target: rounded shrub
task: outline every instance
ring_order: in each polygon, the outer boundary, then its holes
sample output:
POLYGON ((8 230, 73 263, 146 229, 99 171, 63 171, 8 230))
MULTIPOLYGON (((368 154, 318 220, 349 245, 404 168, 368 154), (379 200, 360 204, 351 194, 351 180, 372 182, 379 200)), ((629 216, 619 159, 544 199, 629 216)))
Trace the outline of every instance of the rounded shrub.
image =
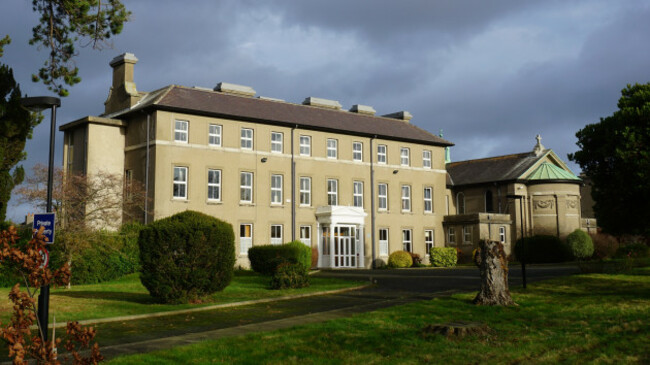
POLYGON ((590 236, 584 231, 580 229, 577 229, 567 236, 566 241, 566 245, 569 252, 574 259, 584 259, 588 258, 592 256, 594 252, 594 245, 592 240, 590 236))
POLYGON ((549 235, 536 235, 534 236, 525 238, 525 250, 523 242, 521 238, 516 241, 514 249, 515 254, 518 260, 522 262, 524 251, 525 253, 525 263, 556 263, 565 261, 571 257, 566 247, 558 237, 549 235))
POLYGON ((274 289, 300 288, 309 286, 309 276, 303 265, 300 263, 284 262, 277 266, 270 283, 271 288, 274 289))
POLYGON ((452 267, 456 265, 458 257, 457 256, 457 250, 453 247, 433 247, 430 252, 430 256, 429 259, 432 266, 437 267, 452 267))
POLYGON ((396 251, 391 253, 388 260, 388 266, 392 268, 407 268, 412 266, 413 262, 412 256, 409 252, 405 251, 396 251))
POLYGON ((187 211, 153 222, 141 231, 138 242, 140 251, 141 271, 141 281, 153 297, 165 303, 178 303, 196 300, 204 296, 224 289, 232 281, 235 259, 234 232, 231 225, 208 215, 193 211, 187 211))
POLYGON ((303 267, 305 271, 309 270, 312 264, 312 249, 308 246, 299 241, 293 241, 280 245, 263 245, 251 247, 248 251, 248 256, 252 269, 257 272, 264 275, 273 275, 278 265, 286 262, 299 264, 303 267))

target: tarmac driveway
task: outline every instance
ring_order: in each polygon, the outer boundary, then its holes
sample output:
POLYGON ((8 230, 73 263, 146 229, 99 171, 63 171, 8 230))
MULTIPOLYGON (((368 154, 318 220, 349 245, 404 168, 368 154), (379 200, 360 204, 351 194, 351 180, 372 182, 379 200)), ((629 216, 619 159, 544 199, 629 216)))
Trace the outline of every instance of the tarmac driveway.
MULTIPOLYGON (((355 280, 366 280, 378 284, 374 287, 362 290, 368 292, 378 291, 404 295, 408 293, 419 294, 437 294, 445 292, 480 290, 480 276, 478 268, 473 266, 445 268, 382 269, 376 270, 323 270, 314 275, 324 277, 334 277, 355 280)), ((527 283, 551 278, 579 273, 579 269, 574 265, 526 265, 526 271, 527 283)), ((522 285, 522 273, 521 266, 512 265, 509 272, 509 285, 513 287, 522 285)))

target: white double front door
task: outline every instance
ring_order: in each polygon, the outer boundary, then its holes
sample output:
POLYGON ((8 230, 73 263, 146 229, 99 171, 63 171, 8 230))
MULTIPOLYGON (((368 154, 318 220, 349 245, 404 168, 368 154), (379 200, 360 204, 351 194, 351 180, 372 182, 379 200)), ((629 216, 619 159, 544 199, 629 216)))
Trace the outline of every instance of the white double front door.
POLYGON ((356 228, 353 226, 335 226, 334 243, 334 267, 345 268, 357 267, 357 261, 356 234, 355 235, 356 228))

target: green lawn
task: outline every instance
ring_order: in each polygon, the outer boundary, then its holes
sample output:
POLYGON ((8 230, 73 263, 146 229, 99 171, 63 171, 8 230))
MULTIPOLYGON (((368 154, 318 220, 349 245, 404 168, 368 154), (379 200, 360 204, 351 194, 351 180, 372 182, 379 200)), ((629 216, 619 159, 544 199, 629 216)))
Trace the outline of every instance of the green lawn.
MULTIPOLYGON (((70 289, 59 288, 51 290, 50 309, 50 322, 55 314, 57 323, 75 320, 84 320, 169 311, 219 304, 316 292, 332 290, 362 285, 363 283, 334 279, 312 277, 310 286, 302 289, 270 290, 268 286, 270 279, 248 271, 238 271, 235 275, 231 283, 224 291, 216 293, 206 299, 204 303, 175 305, 159 304, 151 297, 141 283, 137 274, 133 274, 114 281, 99 284, 74 286, 70 289)), ((0 320, 4 323, 11 317, 11 304, 8 299, 9 288, 0 288, 0 307, 0 320)))
POLYGON ((518 307, 477 307, 470 303, 475 293, 463 294, 384 309, 347 318, 289 329, 210 341, 146 354, 116 358, 111 364, 177 364, 181 363, 304 364, 418 364, 425 363, 458 364, 599 363, 623 364, 628 363, 650 363, 650 268, 641 268, 626 274, 591 274, 560 278, 548 281, 530 284, 527 290, 517 288, 511 291, 518 307), (428 324, 443 323, 460 320, 485 322, 491 329, 491 334, 470 336, 460 339, 450 339, 437 335, 424 334, 421 329, 428 324))

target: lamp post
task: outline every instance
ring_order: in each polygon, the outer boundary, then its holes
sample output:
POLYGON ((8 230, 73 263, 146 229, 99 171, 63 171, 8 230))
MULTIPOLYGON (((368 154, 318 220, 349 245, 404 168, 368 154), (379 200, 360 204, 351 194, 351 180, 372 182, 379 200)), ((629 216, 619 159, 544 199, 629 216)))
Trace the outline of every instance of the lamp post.
MULTIPOLYGON (((520 214, 521 228, 522 250, 522 257, 520 258, 522 269, 522 274, 523 288, 526 289, 527 282, 526 277, 526 249, 525 240, 524 221, 523 217, 524 213, 523 208, 523 200, 524 196, 520 195, 507 195, 507 197, 512 199, 519 200, 520 204, 520 214)), ((516 226, 516 220, 515 223, 516 226)), ((516 207, 515 210, 516 212, 516 207)))
MULTIPOLYGON (((54 172, 53 168, 54 162, 55 128, 56 122, 56 110, 61 104, 60 99, 56 97, 44 96, 40 97, 27 97, 20 100, 21 104, 24 108, 34 112, 39 112, 45 109, 51 109, 51 119, 50 134, 49 151, 48 174, 46 208, 47 213, 52 213, 52 206, 53 178, 54 172)), ((49 295, 50 289, 49 285, 44 285, 41 289, 38 299, 38 319, 42 332, 43 340, 47 342, 48 336, 49 295)))

